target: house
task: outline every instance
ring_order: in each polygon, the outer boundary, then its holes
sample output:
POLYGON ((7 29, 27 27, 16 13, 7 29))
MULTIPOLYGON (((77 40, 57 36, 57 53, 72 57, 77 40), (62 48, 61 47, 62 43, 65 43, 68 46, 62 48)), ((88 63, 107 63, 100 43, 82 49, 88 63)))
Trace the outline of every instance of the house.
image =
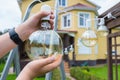
MULTIPOLYGON (((97 11, 100 7, 89 0, 59 0, 59 5, 58 12, 59 10, 58 22, 57 31, 58 33, 61 37, 63 41, 64 46, 64 50, 68 50, 69 52, 68 54, 64 54, 64 60, 68 62, 71 66, 78 65, 82 65, 82 64, 87 62, 88 65, 94 65, 104 63, 106 62, 106 55, 107 51, 106 46, 106 37, 104 36, 100 37, 102 36, 97 35, 97 41, 95 45, 90 47, 84 45, 81 37, 84 32, 89 28, 90 29, 97 34, 99 34, 96 31, 97 27, 97 23, 96 19, 98 15, 98 13, 97 11), (74 46, 74 51, 72 52, 69 51, 71 44, 73 48, 74 46), (91 20, 89 21, 86 23, 87 20, 91 20)), ((37 4, 32 10, 31 14, 29 15, 35 15, 33 14, 39 11, 42 4, 46 4, 50 5, 53 10, 54 10, 55 2, 57 0, 49 0, 51 1, 42 2, 41 4, 37 4)), ((23 14, 23 16, 25 12, 27 7, 32 1, 33 0, 22 0, 21 5, 21 10, 23 14)))

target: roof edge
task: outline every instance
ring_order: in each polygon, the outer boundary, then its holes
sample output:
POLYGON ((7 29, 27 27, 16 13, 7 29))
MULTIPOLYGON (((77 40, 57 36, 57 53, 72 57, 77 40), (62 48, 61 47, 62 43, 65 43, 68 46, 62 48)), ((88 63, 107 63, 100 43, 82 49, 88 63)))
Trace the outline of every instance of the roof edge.
POLYGON ((95 15, 98 15, 98 13, 96 9, 94 8, 87 8, 83 7, 85 8, 76 7, 72 7, 70 8, 61 10, 59 13, 64 13, 68 11, 75 10, 80 10, 89 11, 87 10, 93 11, 97 14, 95 15))

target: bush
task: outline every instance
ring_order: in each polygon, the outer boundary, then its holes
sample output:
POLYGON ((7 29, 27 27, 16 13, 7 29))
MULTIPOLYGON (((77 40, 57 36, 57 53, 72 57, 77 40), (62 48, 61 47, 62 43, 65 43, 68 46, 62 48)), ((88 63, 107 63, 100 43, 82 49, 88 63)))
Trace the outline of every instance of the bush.
POLYGON ((75 67, 74 69, 74 67, 70 69, 70 72, 72 77, 76 78, 76 80, 82 80, 80 79, 85 80, 106 80, 104 79, 103 79, 99 77, 97 77, 89 72, 88 73, 89 69, 90 68, 85 67, 81 68, 79 67, 75 67))
POLYGON ((52 76, 52 80, 61 80, 61 76, 60 71, 59 69, 55 69, 54 71, 53 69, 52 76))
MULTIPOLYGON (((55 68, 57 69, 53 70, 52 75, 52 79, 50 80, 61 80, 62 79, 60 69, 59 68, 55 68)), ((66 78, 66 80, 71 80, 68 78, 66 78)))

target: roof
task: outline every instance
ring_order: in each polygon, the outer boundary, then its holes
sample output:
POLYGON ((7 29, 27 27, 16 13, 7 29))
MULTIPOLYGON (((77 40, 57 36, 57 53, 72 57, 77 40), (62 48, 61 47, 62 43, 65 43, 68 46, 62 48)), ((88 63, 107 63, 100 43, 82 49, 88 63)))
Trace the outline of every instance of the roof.
POLYGON ((88 10, 96 12, 97 15, 98 13, 97 12, 97 8, 92 7, 81 3, 77 3, 77 4, 67 7, 60 11, 60 13, 62 13, 73 10, 84 10, 88 11, 88 10))
POLYGON ((115 5, 100 15, 99 17, 103 17, 109 13, 113 14, 116 17, 120 15, 117 15, 117 13, 120 13, 120 8, 119 8, 120 7, 120 2, 115 5), (115 15, 116 14, 116 15, 115 15))
POLYGON ((99 16, 99 18, 105 17, 105 22, 107 27, 110 29, 119 27, 120 29, 120 7, 119 9, 120 5, 120 2, 118 3, 109 9, 99 16), (109 18, 106 17, 110 12, 113 17, 109 17, 109 18), (116 18, 113 18, 114 17, 116 18))
POLYGON ((88 8, 94 8, 92 7, 81 3, 77 3, 79 4, 76 4, 70 7, 77 7, 88 8))

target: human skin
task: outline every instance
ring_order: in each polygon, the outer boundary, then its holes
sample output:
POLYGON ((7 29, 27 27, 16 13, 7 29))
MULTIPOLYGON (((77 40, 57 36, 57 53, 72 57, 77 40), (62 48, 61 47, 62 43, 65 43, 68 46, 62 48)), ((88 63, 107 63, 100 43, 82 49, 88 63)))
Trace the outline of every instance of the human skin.
MULTIPOLYGON (((35 31, 40 29, 41 27, 40 26, 41 22, 41 18, 42 18, 48 15, 52 15, 49 17, 51 18, 50 21, 51 27, 53 27, 53 18, 54 20, 53 12, 49 13, 45 12, 46 11, 42 11, 35 14, 35 15, 31 17, 23 23, 19 25, 19 26, 15 28, 16 33, 17 33, 22 41, 23 41, 27 40, 31 33, 33 33, 35 31)), ((0 59, 2 57, 13 48, 17 46, 10 38, 9 33, 7 33, 5 34, 0 36, 0 59)))
MULTIPOLYGON (((26 65, 19 75, 16 79, 17 80, 32 80, 39 75, 41 75, 54 69, 59 66, 62 60, 62 55, 58 55, 57 57, 53 56, 49 57, 45 59, 36 60, 32 61, 26 65)), ((42 18, 46 16, 50 15, 50 21, 49 21, 52 28, 53 26, 53 20, 54 18, 52 10, 50 13, 44 11, 40 11, 42 12, 39 12, 32 16, 27 20, 23 23, 19 25, 19 26, 15 28, 16 33, 17 33, 22 41, 24 41, 28 39, 31 33, 33 33, 35 31, 40 29, 41 19, 42 18)), ((18 45, 14 43, 10 38, 9 33, 7 33, 0 36, 0 58, 4 56, 8 52, 12 49, 16 47, 18 45)))

